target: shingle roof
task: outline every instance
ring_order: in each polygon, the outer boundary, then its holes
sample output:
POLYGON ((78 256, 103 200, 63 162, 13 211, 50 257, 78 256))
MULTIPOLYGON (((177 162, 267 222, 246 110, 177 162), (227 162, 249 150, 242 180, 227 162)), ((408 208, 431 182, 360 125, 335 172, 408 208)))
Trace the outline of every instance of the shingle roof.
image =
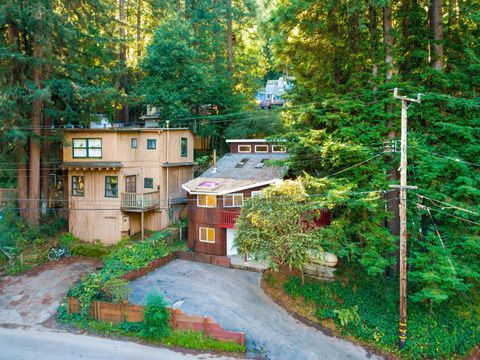
POLYGON ((209 193, 222 195, 231 192, 270 184, 282 180, 286 172, 286 168, 278 165, 269 164, 268 161, 286 160, 290 156, 287 154, 275 154, 271 153, 259 154, 253 154, 235 153, 233 154, 228 154, 218 160, 216 170, 212 166, 199 177, 188 182, 182 186, 185 190, 191 193, 209 193), (215 183, 212 187, 199 186, 204 182, 215 183), (245 159, 248 159, 241 168, 236 166, 245 159), (257 167, 263 160, 267 163, 262 167, 257 167))

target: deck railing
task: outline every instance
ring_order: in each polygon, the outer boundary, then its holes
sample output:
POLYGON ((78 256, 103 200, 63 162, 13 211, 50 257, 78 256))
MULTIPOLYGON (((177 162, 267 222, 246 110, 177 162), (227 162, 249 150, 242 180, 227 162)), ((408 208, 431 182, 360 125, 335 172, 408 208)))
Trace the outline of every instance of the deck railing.
POLYGON ((221 211, 220 214, 220 227, 225 228, 234 228, 236 220, 239 216, 240 215, 240 211, 221 211))
POLYGON ((160 192, 158 191, 151 192, 142 194, 134 193, 122 193, 122 200, 121 204, 122 210, 127 211, 138 211, 152 209, 160 206, 160 192))

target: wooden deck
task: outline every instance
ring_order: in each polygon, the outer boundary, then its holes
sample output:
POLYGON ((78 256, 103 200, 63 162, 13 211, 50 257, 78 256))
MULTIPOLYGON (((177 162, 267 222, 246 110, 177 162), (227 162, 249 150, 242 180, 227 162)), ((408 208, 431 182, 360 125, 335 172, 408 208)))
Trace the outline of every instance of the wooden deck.
POLYGON ((127 212, 142 212, 159 208, 160 206, 160 191, 151 192, 142 194, 134 193, 121 193, 121 210, 127 212))

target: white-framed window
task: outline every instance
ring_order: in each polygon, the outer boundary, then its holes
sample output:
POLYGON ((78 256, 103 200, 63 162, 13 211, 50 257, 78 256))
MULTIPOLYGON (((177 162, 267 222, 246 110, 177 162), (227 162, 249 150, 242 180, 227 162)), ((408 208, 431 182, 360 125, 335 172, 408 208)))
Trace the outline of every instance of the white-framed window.
POLYGON ((197 195, 197 205, 198 207, 202 207, 215 208, 217 205, 217 200, 216 195, 206 195, 200 194, 202 195, 197 195))
POLYGON ((262 191, 252 191, 251 193, 251 197, 252 199, 257 197, 261 197, 263 196, 262 191))
POLYGON ((255 145, 255 153, 268 153, 269 149, 269 146, 267 145, 255 145))
POLYGON ((73 158, 102 158, 102 139, 98 138, 92 139, 84 138, 80 138, 82 139, 76 138, 78 139, 72 139, 73 158))
POLYGON ((282 145, 272 145, 272 152, 275 153, 286 153, 286 146, 282 145))
POLYGON ((239 145, 238 148, 238 152, 241 153, 251 153, 251 145, 239 145))
POLYGON ((199 227, 199 240, 200 242, 215 243, 215 230, 214 228, 204 227, 199 227))
POLYGON ((234 194, 227 194, 223 196, 223 206, 226 207, 239 207, 243 206, 244 198, 243 193, 236 193, 234 194))

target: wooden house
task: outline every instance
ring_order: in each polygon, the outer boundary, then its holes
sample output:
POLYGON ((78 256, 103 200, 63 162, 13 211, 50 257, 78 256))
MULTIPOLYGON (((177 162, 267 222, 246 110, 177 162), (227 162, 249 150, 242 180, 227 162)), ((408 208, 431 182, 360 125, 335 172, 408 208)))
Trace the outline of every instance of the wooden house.
POLYGON ((223 256, 236 254, 234 243, 235 235, 234 231, 235 221, 239 214, 245 199, 259 195, 261 190, 267 186, 282 181, 285 173, 285 167, 271 166, 267 162, 274 160, 286 160, 288 156, 285 146, 280 144, 272 144, 263 139, 227 140, 231 151, 200 176, 184 184, 183 188, 188 192, 188 244, 190 248, 197 252, 223 256))
POLYGON ((193 177, 193 135, 189 129, 168 128, 110 128, 108 129, 66 129, 65 134, 65 141, 62 167, 68 170, 69 229, 72 234, 87 242, 98 240, 106 244, 117 243, 122 237, 132 235, 145 229, 158 230, 167 227, 178 214, 186 199, 186 194, 181 185, 193 177))

